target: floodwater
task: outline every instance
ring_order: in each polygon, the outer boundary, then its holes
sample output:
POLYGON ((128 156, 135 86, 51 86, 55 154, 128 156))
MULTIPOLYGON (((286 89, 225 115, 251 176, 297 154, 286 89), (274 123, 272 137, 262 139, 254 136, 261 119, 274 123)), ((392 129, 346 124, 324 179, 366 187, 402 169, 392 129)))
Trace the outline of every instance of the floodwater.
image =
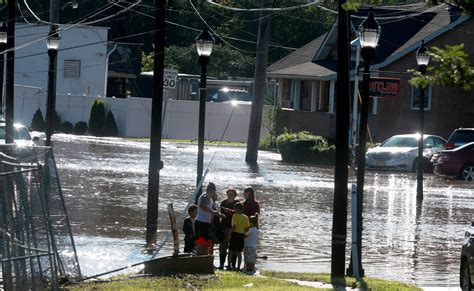
MULTIPOLYGON (((425 196, 421 211, 416 208, 416 175, 411 173, 369 172, 366 176, 364 200, 363 265, 366 276, 398 280, 424 286, 458 286, 459 259, 464 234, 474 212, 474 192, 472 183, 445 179, 432 175, 425 175, 425 196)), ((149 144, 140 142, 56 134, 54 141, 55 153, 64 194, 72 224, 80 263, 83 274, 89 276, 143 261, 151 257, 144 250, 149 144)), ((257 249, 259 254, 268 256, 267 260, 258 262, 259 268, 290 271, 330 272, 334 168, 282 164, 278 153, 260 151, 258 167, 251 167, 244 162, 245 147, 205 147, 204 167, 210 164, 207 180, 216 182, 220 201, 224 198, 225 189, 231 185, 241 192, 246 185, 254 186, 262 206, 260 242, 257 249)), ((182 212, 195 188, 197 146, 188 144, 162 143, 162 156, 165 168, 160 172, 159 241, 169 233, 169 220, 166 208, 168 203, 173 203, 175 211, 182 212)), ((350 200, 349 196, 347 259, 348 264, 350 251, 350 200)), ((171 254, 171 242, 162 249, 163 254, 171 254)))

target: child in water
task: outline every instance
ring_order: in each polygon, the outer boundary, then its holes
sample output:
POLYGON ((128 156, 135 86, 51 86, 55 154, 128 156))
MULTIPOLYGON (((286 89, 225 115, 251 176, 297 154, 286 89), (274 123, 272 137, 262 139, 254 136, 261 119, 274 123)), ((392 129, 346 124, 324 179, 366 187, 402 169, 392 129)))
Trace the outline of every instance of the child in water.
POLYGON ((194 224, 197 213, 197 205, 193 204, 189 206, 188 211, 189 216, 184 220, 182 229, 185 235, 184 240, 185 245, 184 246, 184 253, 190 253, 192 252, 194 247, 195 237, 194 224))

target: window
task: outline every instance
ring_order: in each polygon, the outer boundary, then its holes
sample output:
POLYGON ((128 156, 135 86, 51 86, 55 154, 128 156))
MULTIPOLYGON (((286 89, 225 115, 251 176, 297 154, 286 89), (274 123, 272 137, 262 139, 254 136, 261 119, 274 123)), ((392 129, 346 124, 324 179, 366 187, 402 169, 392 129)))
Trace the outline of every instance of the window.
POLYGON ((429 147, 430 148, 435 146, 435 142, 434 142, 433 138, 429 137, 430 138, 427 138, 424 145, 425 147, 429 147))
MULTIPOLYGON (((413 87, 412 86, 411 110, 419 110, 419 99, 420 89, 413 87)), ((432 98, 432 87, 430 86, 426 88, 425 89, 424 111, 429 111, 431 110, 432 98)))
POLYGON ((73 78, 80 78, 81 72, 81 61, 79 60, 64 60, 64 68, 63 75, 64 77, 73 78))

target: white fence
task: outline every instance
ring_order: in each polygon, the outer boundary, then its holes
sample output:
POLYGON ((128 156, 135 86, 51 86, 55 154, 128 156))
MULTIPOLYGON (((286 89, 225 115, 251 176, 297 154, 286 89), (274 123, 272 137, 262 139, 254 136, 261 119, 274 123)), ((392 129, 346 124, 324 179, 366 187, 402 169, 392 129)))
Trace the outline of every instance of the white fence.
MULTIPOLYGON (((211 103, 206 103, 206 119, 205 138, 209 140, 220 140, 224 134, 223 141, 247 142, 251 105, 241 104, 236 106, 226 103, 211 103), (228 127, 224 133, 227 123, 228 127)), ((101 98, 104 102, 107 111, 111 109, 116 120, 120 136, 127 137, 146 137, 150 136, 151 112, 151 99, 131 97, 126 99, 116 98, 101 98)), ((163 104, 164 119, 162 137, 164 138, 189 139, 197 139, 198 125, 198 101, 167 100, 163 104)), ((15 86, 15 121, 30 126, 33 115, 39 107, 44 117, 46 110, 46 93, 37 87, 15 86)), ((88 122, 91 106, 97 96, 67 95, 57 95, 56 110, 63 121, 68 121, 74 124, 80 121, 88 122)), ((263 137, 268 133, 264 125, 260 136, 263 137)))

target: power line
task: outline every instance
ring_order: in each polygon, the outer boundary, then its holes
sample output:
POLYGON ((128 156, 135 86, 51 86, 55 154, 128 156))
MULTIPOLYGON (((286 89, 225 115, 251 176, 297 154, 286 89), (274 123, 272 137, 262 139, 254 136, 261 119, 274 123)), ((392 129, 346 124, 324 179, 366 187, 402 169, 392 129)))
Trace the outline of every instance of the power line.
POLYGON ((336 11, 320 5, 316 2, 312 2, 304 4, 294 6, 278 8, 238 8, 229 6, 214 2, 211 0, 207 0, 206 3, 212 4, 221 8, 240 12, 251 12, 272 11, 287 11, 299 9, 311 6, 314 6, 334 14, 338 14, 338 12, 336 11))

